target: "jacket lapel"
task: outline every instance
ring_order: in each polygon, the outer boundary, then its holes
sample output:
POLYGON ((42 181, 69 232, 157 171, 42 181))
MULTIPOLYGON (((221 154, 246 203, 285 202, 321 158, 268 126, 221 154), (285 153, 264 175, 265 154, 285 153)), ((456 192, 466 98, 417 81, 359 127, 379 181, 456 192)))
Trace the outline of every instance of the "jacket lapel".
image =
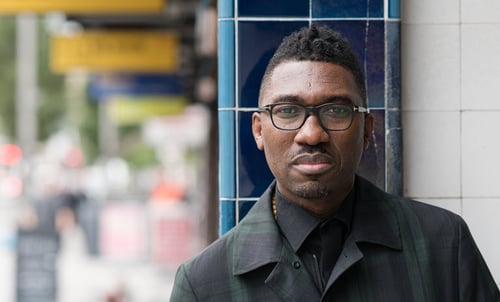
POLYGON ((281 260, 277 264, 274 269, 266 280, 266 285, 272 289, 283 301, 297 302, 308 301, 320 301, 321 295, 314 282, 303 263, 302 263, 289 244, 285 243, 283 247, 281 260))
POLYGON ((233 250, 233 274, 238 275, 243 274, 268 264, 278 262, 280 259, 283 242, 278 228, 272 215, 271 206, 271 197, 274 190, 274 183, 265 192, 237 227, 239 232, 235 235, 233 250))
POLYGON ((400 229, 396 213, 388 199, 392 197, 364 179, 358 176, 356 179, 356 200, 351 232, 344 245, 343 249, 328 281, 327 289, 347 270, 363 258, 363 254, 356 243, 362 242, 381 245, 392 249, 401 250, 402 248, 400 233, 400 229))
POLYGON ((392 249, 400 250, 402 247, 399 221, 398 223, 397 213, 393 202, 391 202, 394 197, 377 188, 377 187, 361 177, 357 177, 357 198, 355 212, 352 224, 352 233, 353 239, 357 242, 364 242, 382 245, 392 249))
POLYGON ((275 189, 274 182, 265 192, 238 226, 239 231, 235 240, 233 248, 233 262, 234 264, 233 275, 241 275, 250 272, 259 268, 272 263, 276 264, 274 268, 265 281, 266 285, 285 301, 319 301, 320 295, 313 281, 304 265, 287 242, 288 241, 284 240, 272 214, 271 205, 271 199, 275 189))
POLYGON ((353 265, 361 259, 363 258, 363 254, 359 249, 355 241, 351 239, 351 240, 347 239, 344 245, 343 250, 336 263, 334 267, 328 282, 326 288, 328 288, 346 271, 353 265))

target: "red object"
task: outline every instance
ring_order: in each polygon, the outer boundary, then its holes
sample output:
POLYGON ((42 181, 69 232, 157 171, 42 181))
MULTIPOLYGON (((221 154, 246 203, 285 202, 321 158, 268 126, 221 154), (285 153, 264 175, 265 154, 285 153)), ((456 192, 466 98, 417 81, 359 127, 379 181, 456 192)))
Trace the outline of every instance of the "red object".
POLYGON ((144 207, 138 203, 120 203, 107 204, 102 210, 100 216, 100 249, 103 256, 117 260, 132 261, 141 259, 145 255, 146 245, 146 229, 145 225, 146 219, 144 207))
POLYGON ((5 144, 1 146, 0 147, 0 164, 6 166, 11 167, 17 164, 22 158, 22 151, 20 147, 14 144, 5 144))
POLYGON ((151 257, 154 262, 161 265, 176 267, 194 255, 196 246, 195 243, 195 229, 192 220, 192 214, 185 203, 156 203, 152 205, 151 229, 151 257))
POLYGON ((78 147, 71 147, 68 151, 63 161, 63 163, 67 166, 71 168, 76 168, 80 166, 82 164, 83 160, 83 155, 81 149, 78 147))

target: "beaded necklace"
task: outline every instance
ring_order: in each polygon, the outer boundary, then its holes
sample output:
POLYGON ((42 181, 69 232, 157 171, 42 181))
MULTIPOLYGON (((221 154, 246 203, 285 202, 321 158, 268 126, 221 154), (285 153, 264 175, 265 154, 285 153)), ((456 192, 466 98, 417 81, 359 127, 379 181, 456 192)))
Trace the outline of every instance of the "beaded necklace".
POLYGON ((277 221, 277 213, 276 198, 276 194, 273 194, 272 201, 272 211, 275 221, 277 221))

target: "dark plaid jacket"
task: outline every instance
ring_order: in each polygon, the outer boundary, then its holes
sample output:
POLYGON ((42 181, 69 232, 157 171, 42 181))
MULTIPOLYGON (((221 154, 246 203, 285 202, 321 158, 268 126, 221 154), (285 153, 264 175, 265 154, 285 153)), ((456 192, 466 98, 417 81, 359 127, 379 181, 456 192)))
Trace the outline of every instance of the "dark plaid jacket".
POLYGON ((457 215, 439 208, 387 194, 365 180, 357 176, 356 185, 356 201, 352 229, 330 278, 326 293, 319 292, 304 265, 283 237, 273 218, 271 211, 271 195, 274 190, 274 184, 267 190, 241 223, 206 249, 198 256, 184 264, 178 270, 170 301, 226 302, 231 301, 324 301, 437 302, 449 301, 490 302, 500 301, 499 291, 464 221, 457 215))

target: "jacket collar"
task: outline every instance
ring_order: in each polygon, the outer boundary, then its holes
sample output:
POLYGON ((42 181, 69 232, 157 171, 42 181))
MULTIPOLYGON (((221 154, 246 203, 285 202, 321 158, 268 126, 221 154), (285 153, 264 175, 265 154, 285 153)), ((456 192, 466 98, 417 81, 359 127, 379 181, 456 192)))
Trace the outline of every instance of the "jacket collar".
POLYGON ((398 250, 402 249, 400 230, 399 224, 396 213, 395 204, 395 197, 381 190, 363 178, 358 176, 356 178, 356 197, 353 221, 351 235, 355 242, 363 242, 377 244, 390 248, 398 250))
POLYGON ((275 180, 272 183, 240 223, 235 228, 235 236, 233 250, 233 261, 234 265, 233 272, 236 275, 243 274, 270 263, 274 263, 280 260, 283 247, 283 240, 279 229, 273 217, 271 206, 272 195, 275 189, 275 180))
MULTIPOLYGON (((275 182, 272 183, 242 221, 235 228, 235 236, 233 250, 233 274, 238 275, 243 274, 268 264, 279 262, 282 256, 284 245, 283 238, 272 214, 271 205, 271 199, 275 189, 275 182)), ((351 233, 345 244, 345 252, 353 251, 362 256, 357 249, 353 247, 353 243, 363 242, 382 245, 392 249, 400 250, 402 248, 398 222, 393 203, 389 201, 394 198, 361 177, 356 176, 356 199, 351 233), (346 246, 351 247, 346 250, 346 246)))

